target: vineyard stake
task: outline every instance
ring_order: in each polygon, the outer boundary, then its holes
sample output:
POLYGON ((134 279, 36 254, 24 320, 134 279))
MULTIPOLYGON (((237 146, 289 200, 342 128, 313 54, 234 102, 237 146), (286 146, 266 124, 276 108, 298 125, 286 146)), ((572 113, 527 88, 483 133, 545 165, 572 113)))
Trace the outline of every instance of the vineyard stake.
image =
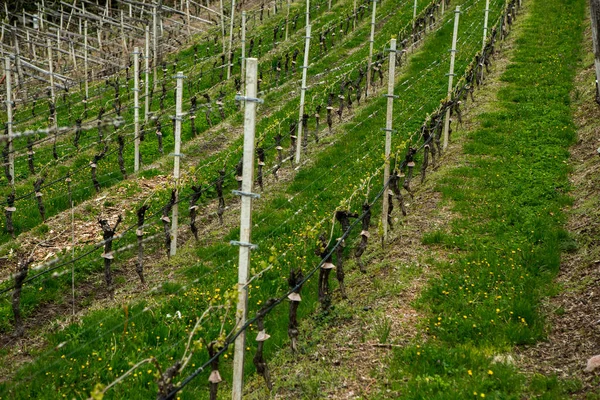
POLYGON ((47 39, 47 52, 49 68, 50 85, 51 93, 51 100, 54 104, 55 102, 55 95, 54 80, 53 65, 52 48, 50 39, 47 39))
POLYGON ((245 79, 245 67, 246 61, 245 57, 246 55, 245 51, 246 33, 246 11, 242 11, 242 30, 241 35, 242 33, 241 44, 241 71, 240 73, 242 89, 244 89, 245 79))
POLYGON ((229 80, 231 75, 232 57, 233 35, 234 24, 235 4, 235 0, 231 0, 231 14, 230 21, 229 44, 228 50, 227 67, 227 80, 229 80))
POLYGON ((287 12, 285 22, 285 40, 287 43, 288 38, 289 24, 290 6, 290 0, 287 0, 287 12))
MULTIPOLYGON (((256 105, 258 101, 257 97, 257 71, 258 63, 256 58, 247 58, 246 84, 244 120, 243 170, 242 185, 242 190, 236 194, 241 195, 240 241, 231 243, 239 246, 238 293, 238 300, 236 316, 236 327, 240 327, 245 324, 247 317, 247 305, 248 299, 247 284, 250 260, 250 250, 257 246, 251 244, 252 215, 252 199, 259 196, 252 194, 254 178, 254 150, 256 105)), ((243 392, 243 372, 246 331, 242 331, 235 341, 233 368, 232 400, 241 400, 243 392)))
POLYGON ((310 0, 306 0, 306 25, 307 27, 310 23, 310 0))
POLYGON ((482 48, 482 55, 485 48, 487 37, 488 28, 489 10, 490 12, 489 6, 490 0, 486 0, 485 14, 484 19, 483 37, 482 48))
POLYGON ((138 172, 139 168, 140 160, 140 135, 139 112, 139 53, 139 48, 135 47, 133 52, 134 74, 134 172, 138 172))
POLYGON ((157 53, 157 39, 158 35, 157 22, 157 7, 158 6, 154 5, 153 10, 153 65, 153 93, 156 88, 157 80, 157 68, 158 64, 157 53))
POLYGON ((84 22, 84 64, 85 86, 85 100, 86 104, 89 97, 88 76, 88 22, 86 19, 84 22))
MULTIPOLYGON (((383 185, 387 185, 390 175, 390 159, 392 135, 393 108, 395 75, 396 49, 396 39, 392 38, 390 44, 388 83, 387 106, 385 137, 385 155, 384 176, 383 185)), ((388 218, 389 198, 390 197, 384 194, 383 198, 382 217, 383 231, 382 246, 387 242, 388 234, 388 218)))
POLYGON ((375 21, 376 13, 376 6, 377 0, 372 0, 373 4, 373 7, 371 23, 371 30, 369 44, 369 52, 367 70, 367 78, 365 92, 365 97, 368 97, 369 91, 371 80, 372 57, 373 53, 374 39, 375 21))
POLYGON ((591 29, 592 33, 593 47, 595 58, 596 86, 597 85, 596 91, 596 95, 597 99, 600 99, 600 83, 599 85, 600 77, 600 39, 599 35, 600 25, 600 1, 596 0, 589 0, 590 7, 591 29))
POLYGON ((172 215, 172 227, 171 225, 172 238, 170 252, 170 256, 176 255, 178 226, 178 208, 179 192, 178 187, 180 171, 181 145, 181 131, 183 114, 182 108, 183 81, 184 77, 183 72, 178 72, 176 76, 177 81, 176 88, 176 103, 175 126, 174 141, 175 139, 174 158, 174 169, 173 176, 175 183, 175 203, 173 204, 172 215))
POLYGON ((10 64, 10 57, 6 55, 5 60, 5 69, 6 82, 6 94, 7 119, 8 137, 9 165, 10 177, 11 179, 10 184, 14 187, 15 183, 14 176, 14 161, 13 140, 12 135, 13 123, 13 119, 12 110, 13 106, 11 97, 12 93, 11 71, 10 64))
POLYGON ((188 36, 191 36, 190 16, 190 4, 189 0, 186 0, 186 15, 188 31, 188 36))
POLYGON ((414 30, 416 25, 417 7, 417 4, 418 0, 416 0, 414 1, 413 12, 413 19, 412 24, 413 32, 414 34, 414 30))
POLYGON ((149 67, 150 51, 150 30, 148 25, 146 25, 145 30, 145 52, 144 56, 145 62, 145 109, 144 120, 146 124, 148 122, 149 114, 149 75, 150 71, 149 67))
POLYGON ((296 164, 300 164, 301 154, 301 149, 302 129, 303 127, 302 120, 304 112, 305 94, 307 89, 306 85, 308 65, 309 60, 310 41, 311 31, 311 25, 307 25, 306 28, 305 46, 304 57, 304 61, 302 75, 301 92, 300 97, 299 118, 297 139, 296 150, 296 156, 295 158, 296 164))
POLYGON ((223 0, 220 0, 220 8, 221 20, 220 20, 222 39, 222 53, 226 55, 226 47, 225 34, 225 30, 224 13, 223 0))
MULTIPOLYGON (((457 50, 456 48, 459 22, 460 12, 460 6, 457 6, 455 12, 455 16, 452 46, 450 64, 449 78, 448 91, 448 95, 447 99, 450 100, 453 85, 454 71, 455 57, 457 50)), ((443 143, 443 150, 447 150, 446 149, 448 145, 448 141, 450 118, 450 108, 448 107, 446 111, 444 130, 443 143)))

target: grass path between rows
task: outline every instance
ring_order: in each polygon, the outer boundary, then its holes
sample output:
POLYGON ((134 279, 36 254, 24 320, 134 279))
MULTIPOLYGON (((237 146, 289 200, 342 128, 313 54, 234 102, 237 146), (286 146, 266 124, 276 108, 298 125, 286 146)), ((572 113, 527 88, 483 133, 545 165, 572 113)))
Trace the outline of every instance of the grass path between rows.
POLYGON ((448 229, 441 229, 425 235, 423 242, 432 247, 444 248, 453 253, 448 262, 438 262, 434 274, 416 304, 418 310, 427 316, 416 339, 411 345, 396 350, 391 361, 389 377, 392 387, 404 399, 445 399, 468 398, 515 399, 537 397, 548 399, 563 398, 579 390, 581 383, 575 380, 560 380, 553 375, 525 377, 514 364, 510 355, 515 346, 534 343, 545 338, 547 325, 539 304, 545 297, 555 294, 558 288, 553 281, 560 267, 561 253, 572 241, 563 227, 566 219, 563 210, 573 202, 569 196, 569 147, 577 137, 572 115, 570 95, 579 59, 585 4, 583 0, 560 0, 552 2, 533 0, 516 41, 516 48, 502 77, 495 99, 476 119, 474 128, 468 132, 463 146, 464 164, 455 168, 440 181, 437 188, 456 215, 448 229))

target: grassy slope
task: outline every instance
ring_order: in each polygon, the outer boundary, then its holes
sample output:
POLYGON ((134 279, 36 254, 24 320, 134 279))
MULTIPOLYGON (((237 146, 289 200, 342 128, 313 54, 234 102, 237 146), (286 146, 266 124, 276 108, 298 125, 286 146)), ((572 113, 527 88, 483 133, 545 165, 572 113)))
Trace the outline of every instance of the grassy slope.
POLYGON ((417 304, 429 314, 422 341, 396 352, 390 369, 395 388, 401 392, 403 398, 521 398, 537 394, 547 398, 560 398, 577 387, 577 382, 560 382, 554 377, 535 377, 528 383, 512 366, 492 362, 492 356, 509 351, 515 345, 532 343, 545 337, 545 320, 539 309, 541 299, 555 292, 553 281, 560 265, 561 249, 571 241, 563 228, 565 218, 561 210, 572 202, 568 196, 568 147, 576 139, 569 98, 578 59, 585 2, 581 0, 563 0, 551 2, 534 0, 515 54, 502 78, 505 84, 498 93, 494 111, 480 116, 481 127, 469 134, 464 148, 469 166, 456 168, 438 187, 446 199, 452 200, 461 217, 453 221, 451 230, 432 233, 425 242, 445 246, 457 252, 453 262, 439 265, 439 277, 433 279, 417 304))
MULTIPOLYGON (((173 262, 198 263, 186 273, 193 277, 202 277, 201 281, 184 289, 177 285, 165 285, 163 293, 145 303, 129 304, 127 326, 123 309, 107 309, 90 314, 81 325, 73 325, 48 339, 52 346, 68 341, 57 353, 49 349, 46 355, 39 354, 35 363, 19 371, 14 383, 20 382, 20 396, 40 396, 52 384, 58 394, 82 396, 96 382, 108 382, 129 367, 128 362, 135 362, 149 355, 156 355, 164 366, 173 358, 181 355, 184 337, 193 320, 177 321, 166 316, 180 310, 186 318, 201 313, 209 302, 219 300, 224 291, 233 284, 235 273, 232 262, 237 251, 226 245, 219 245, 208 249, 198 249, 195 254, 186 253, 189 258, 173 262), (142 312, 148 305, 152 311, 142 312), (29 382, 32 373, 36 377, 29 382)), ((315 158, 315 166, 299 173, 285 195, 275 198, 264 214, 255 216, 255 221, 264 221, 253 234, 253 240, 268 250, 255 253, 253 264, 259 266, 261 261, 270 262, 273 255, 275 268, 260 281, 252 295, 252 310, 256 310, 257 304, 282 289, 289 265, 310 264, 315 260, 304 260, 305 255, 312 253, 312 240, 317 230, 309 231, 315 224, 339 205, 340 200, 354 190, 353 185, 379 164, 380 135, 373 135, 373 126, 384 126, 383 115, 372 114, 384 104, 385 99, 375 99, 356 119, 369 122, 347 127, 343 143, 339 141, 315 158), (301 233, 307 234, 311 240, 298 242, 292 238, 301 233), (314 205, 314 213, 296 212, 304 206, 310 212, 314 205), (330 174, 333 168, 341 174, 330 174), (338 187, 336 193, 328 188, 338 187)), ((396 88, 403 99, 396 122, 403 122, 410 132, 419 125, 428 111, 434 109, 445 92, 447 64, 447 54, 453 25, 446 23, 443 28, 429 39, 423 51, 415 56, 408 72, 396 88)), ((156 392, 151 373, 144 372, 143 376, 137 376, 110 392, 110 397, 142 398, 156 392)), ((281 307, 266 324, 274 339, 268 347, 285 342, 287 320, 282 316, 288 311, 281 307)), ((464 34, 478 41, 483 3, 479 2, 464 15, 464 34)), ((461 73, 479 46, 465 47, 458 57, 457 73, 461 73)), ((315 300, 313 282, 303 297, 302 315, 312 310, 315 300)), ((204 394, 204 384, 198 383, 183 391, 182 398, 204 394)), ((206 336, 213 339, 218 333, 214 321, 206 336)), ((358 208, 362 200, 357 196, 351 208, 358 208)), ((4 394, 12 392, 7 386, 0 388, 4 394)), ((238 235, 234 229, 227 238, 234 238, 238 235)), ((195 363, 206 356, 195 357, 195 363)))
MULTIPOLYGON (((363 23, 353 34, 349 35, 351 39, 332 49, 327 56, 314 61, 311 65, 311 72, 322 74, 318 77, 312 77, 311 82, 323 79, 334 81, 341 71, 328 71, 326 67, 344 63, 342 71, 347 72, 357 68, 355 63, 363 59, 368 50, 357 38, 366 36, 368 24, 363 23), (350 57, 343 59, 340 55, 350 49, 356 50, 350 57), (336 63, 331 59, 340 56, 336 63), (358 46, 358 50, 353 47, 358 46)), ((35 288, 27 284, 23 292, 22 308, 25 316, 32 314, 39 305, 48 302, 61 302, 63 287, 70 285, 70 276, 64 275, 59 278, 45 279, 35 288)), ((185 160, 183 164, 194 171, 189 174, 198 176, 203 180, 216 176, 216 170, 221 168, 223 160, 230 156, 230 159, 237 160, 241 148, 242 138, 238 137, 221 151, 202 159, 200 167, 185 160)), ((286 102, 268 118, 262 118, 257 127, 264 141, 271 142, 276 129, 266 129, 276 127, 273 121, 283 121, 285 115, 296 111, 298 99, 296 95, 286 102)), ((155 193, 150 203, 153 207, 146 217, 146 231, 147 237, 162 230, 160 219, 160 210, 170 194, 170 187, 155 193)), ((392 15, 385 19, 385 25, 380 27, 380 35, 376 44, 384 43, 383 38, 397 32, 399 26, 404 27, 412 10, 403 2, 392 15)), ((102 260, 97 257, 101 250, 96 250, 77 263, 75 279, 77 283, 88 279, 90 271, 102 271, 102 260)), ((11 312, 9 299, 5 298, 0 303, 0 316, 7 315, 0 324, 0 330, 10 330, 9 316, 11 312)), ((282 103, 287 92, 282 90, 269 92, 266 96, 266 102, 273 108, 282 103)), ((116 248, 135 241, 135 232, 131 229, 124 237, 115 242, 116 248)), ((131 211, 135 204, 131 204, 125 214, 125 226, 135 225, 136 215, 131 211)), ((315 102, 323 101, 328 92, 311 88, 311 100, 315 102)), ((119 254, 119 259, 123 260, 135 256, 135 249, 119 254)), ((215 196, 214 189, 209 187, 202 201, 209 201, 215 196)), ((226 182, 226 190, 236 186, 232 177, 228 175, 226 182)), ((188 209, 184 208, 180 213, 180 225, 187 219, 188 209)), ((390 3, 379 11, 387 16, 394 4, 390 3)), ((92 220, 99 216, 99 210, 87 209, 92 220)), ((267 164, 274 163, 273 148, 267 154, 267 164)), ((86 246, 76 254, 88 253, 93 246, 86 246)), ((127 194, 136 188, 125 183, 127 194)), ((189 194, 184 187, 182 191, 182 199, 189 194)), ((167 175, 170 165, 163 168, 163 172, 167 175)), ((227 204, 230 204, 230 195, 226 195, 227 204)), ((5 285, 11 285, 12 281, 7 281, 5 285)), ((421 1, 420 6, 424 7, 425 3, 421 1)))

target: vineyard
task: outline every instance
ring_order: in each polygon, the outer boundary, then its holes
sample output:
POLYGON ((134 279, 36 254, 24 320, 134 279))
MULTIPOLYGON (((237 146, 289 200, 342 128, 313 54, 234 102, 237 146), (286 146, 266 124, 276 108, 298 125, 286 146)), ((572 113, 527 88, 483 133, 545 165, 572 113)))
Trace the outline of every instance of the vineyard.
POLYGON ((598 380, 584 361, 599 353, 594 334, 577 335, 581 348, 564 369, 538 366, 561 365, 566 350, 536 351, 559 322, 547 317, 549 296, 557 296, 562 252, 594 254, 593 241, 584 249, 569 228, 571 197, 569 146, 576 142, 581 106, 596 116, 590 86, 588 23, 583 0, 393 0, 219 1, 73 0, 30 4, 4 3, 0 33, 2 100, 0 202, 5 214, 0 223, 0 399, 43 398, 111 399, 284 398, 595 398, 598 380), (382 311, 381 301, 395 304, 382 311))

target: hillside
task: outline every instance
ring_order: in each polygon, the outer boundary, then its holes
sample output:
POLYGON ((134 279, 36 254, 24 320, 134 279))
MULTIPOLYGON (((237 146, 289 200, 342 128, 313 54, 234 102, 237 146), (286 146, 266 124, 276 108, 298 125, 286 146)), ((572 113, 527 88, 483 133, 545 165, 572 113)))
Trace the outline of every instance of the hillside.
MULTIPOLYGON (((136 131, 133 82, 128 68, 90 85, 94 94, 81 103, 82 87, 65 94, 55 116, 62 133, 55 135, 42 107, 26 103, 18 106, 15 116, 15 186, 7 173, 2 179, 6 210, 2 228, 0 302, 2 353, 0 398, 230 398, 233 381, 234 339, 245 331, 244 398, 268 398, 596 398, 595 374, 582 371, 588 358, 600 352, 585 317, 593 314, 594 220, 593 216, 594 118, 589 23, 584 0, 539 1, 471 0, 361 3, 341 1, 309 3, 311 35, 306 38, 305 3, 241 4, 253 26, 243 40, 236 9, 231 78, 226 80, 226 53, 219 53, 221 25, 202 30, 164 58, 163 71, 147 79, 152 91, 147 122, 143 111, 136 131), (242 53, 258 58, 258 96, 252 191, 261 195, 253 200, 250 271, 239 291, 248 293, 248 320, 236 321, 238 247, 229 243, 240 239, 240 199, 231 190, 241 190, 245 123, 241 67, 242 53), (444 117, 451 117, 448 149, 444 148, 444 117), (140 171, 133 170, 136 141, 142 154, 140 171), (183 71, 181 93, 174 92, 177 71, 183 71), (308 45, 308 68, 302 68, 304 46, 308 45), (176 134, 180 132, 182 158, 177 155, 176 134), (389 52, 391 38, 396 39, 399 52, 389 52), (385 154, 386 134, 392 138, 388 158, 385 154), (453 63, 452 88, 448 90, 448 70, 453 63), (306 74, 306 98, 301 92, 303 70, 306 74), (182 110, 176 111, 177 94, 183 98, 182 110), (173 158, 179 158, 180 171, 173 172, 173 158), (392 179, 384 178, 387 163, 392 179)), ((127 2, 111 4, 115 15, 127 2)), ((141 105, 146 82, 141 78, 141 105)))

